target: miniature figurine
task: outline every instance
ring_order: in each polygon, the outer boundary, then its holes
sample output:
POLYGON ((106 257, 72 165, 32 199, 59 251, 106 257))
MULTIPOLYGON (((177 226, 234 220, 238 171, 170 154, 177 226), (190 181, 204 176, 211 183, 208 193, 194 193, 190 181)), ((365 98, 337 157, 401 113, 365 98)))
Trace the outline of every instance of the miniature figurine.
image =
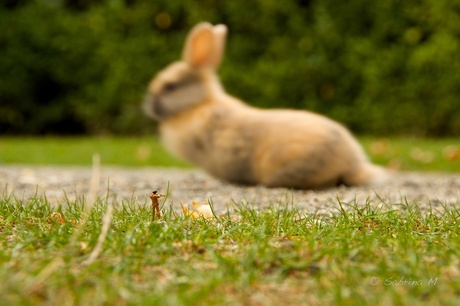
POLYGON ((150 194, 150 198, 152 201, 152 221, 156 220, 155 219, 155 214, 159 220, 160 218, 161 220, 161 214, 158 199, 162 197, 165 197, 165 195, 159 194, 158 195, 157 191, 153 191, 151 195, 150 194))

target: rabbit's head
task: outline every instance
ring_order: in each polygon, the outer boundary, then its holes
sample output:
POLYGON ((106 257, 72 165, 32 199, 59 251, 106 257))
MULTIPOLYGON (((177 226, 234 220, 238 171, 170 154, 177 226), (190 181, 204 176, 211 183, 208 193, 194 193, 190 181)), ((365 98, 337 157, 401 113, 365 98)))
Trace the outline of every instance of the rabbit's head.
POLYGON ((212 100, 214 96, 222 90, 216 74, 216 71, 220 64, 224 48, 227 29, 225 25, 219 25, 213 26, 208 23, 199 23, 190 31, 185 44, 182 56, 182 60, 171 64, 158 73, 149 85, 146 99, 144 103, 144 109, 148 115, 158 120, 166 119, 188 109, 202 102, 212 100))

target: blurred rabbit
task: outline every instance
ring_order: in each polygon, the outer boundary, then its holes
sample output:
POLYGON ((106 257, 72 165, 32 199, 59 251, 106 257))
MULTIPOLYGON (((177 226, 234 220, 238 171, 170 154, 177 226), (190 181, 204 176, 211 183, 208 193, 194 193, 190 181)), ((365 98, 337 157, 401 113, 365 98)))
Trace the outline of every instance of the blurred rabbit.
POLYGON ((149 86, 144 108, 147 114, 158 121, 162 140, 164 144, 172 153, 203 168, 215 177, 235 183, 246 184, 260 184, 272 187, 289 187, 302 189, 319 188, 341 184, 350 185, 373 185, 383 183, 387 177, 387 171, 370 163, 361 147, 345 127, 323 116, 311 112, 295 110, 263 110, 252 107, 225 92, 216 73, 221 61, 224 49, 227 29, 225 25, 212 26, 208 23, 200 23, 191 30, 186 41, 181 61, 174 62, 158 73, 149 86))

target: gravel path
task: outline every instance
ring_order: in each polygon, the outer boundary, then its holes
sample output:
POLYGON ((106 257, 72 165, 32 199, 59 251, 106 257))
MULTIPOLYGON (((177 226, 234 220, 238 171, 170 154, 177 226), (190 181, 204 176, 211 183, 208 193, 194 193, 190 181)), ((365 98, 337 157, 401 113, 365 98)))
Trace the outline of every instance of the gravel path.
MULTIPOLYGON (((211 198, 217 212, 221 213, 232 207, 234 202, 239 203, 243 202, 263 209, 271 205, 290 203, 307 212, 329 215, 337 212, 337 196, 342 202, 353 203, 355 199, 362 205, 369 199, 376 205, 386 202, 401 207, 400 203, 416 203, 422 210, 426 210, 431 206, 437 210, 443 211, 443 207, 460 207, 460 174, 426 173, 398 173, 387 185, 376 188, 347 188, 342 186, 324 190, 292 190, 281 188, 270 189, 258 186, 251 187, 237 186, 221 182, 198 170, 191 170, 164 168, 138 168, 102 167, 99 172, 100 178, 99 195, 105 198, 109 189, 109 199, 117 201, 134 199, 141 203, 150 204, 148 197, 152 190, 157 190, 161 193, 165 193, 169 182, 171 192, 166 204, 171 204, 175 209, 180 210, 180 203, 190 204, 192 200, 202 202, 211 198)), ((9 166, 0 166, 0 192, 13 193, 16 198, 23 199, 45 194, 50 203, 66 203, 65 196, 72 201, 88 193, 92 174, 91 167, 41 167, 22 165, 9 166)))

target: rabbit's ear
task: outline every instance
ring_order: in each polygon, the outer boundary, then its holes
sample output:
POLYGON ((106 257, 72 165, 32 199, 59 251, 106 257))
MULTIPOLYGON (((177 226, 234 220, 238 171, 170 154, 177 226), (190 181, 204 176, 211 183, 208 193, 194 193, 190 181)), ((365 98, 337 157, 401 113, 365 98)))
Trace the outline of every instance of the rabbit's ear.
POLYGON ((215 27, 208 23, 198 23, 191 31, 188 37, 184 48, 183 55, 183 60, 193 67, 198 68, 204 68, 204 67, 216 69, 220 63, 220 62, 222 56, 225 39, 226 27, 222 25, 219 25, 215 27))
POLYGON ((216 69, 220 64, 223 56, 223 55, 225 48, 226 38, 227 32, 227 28, 224 24, 220 24, 213 27, 214 39, 214 47, 215 45, 213 60, 213 64, 216 69))

